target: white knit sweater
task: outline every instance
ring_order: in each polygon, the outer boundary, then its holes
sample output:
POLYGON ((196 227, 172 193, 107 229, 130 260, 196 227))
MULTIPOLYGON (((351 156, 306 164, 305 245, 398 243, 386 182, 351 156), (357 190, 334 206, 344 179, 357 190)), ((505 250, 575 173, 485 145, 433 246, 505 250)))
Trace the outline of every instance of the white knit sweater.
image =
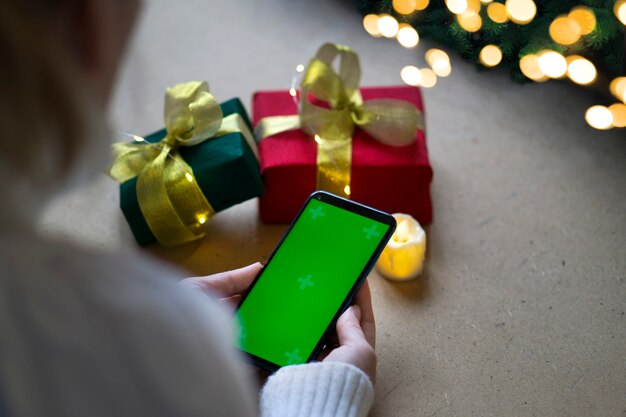
MULTIPOLYGON (((66 243, 44 240, 27 231, 0 234, 0 415, 16 417, 29 416, 78 416, 85 417, 114 416, 150 417, 161 416, 210 416, 243 417, 259 415, 258 406, 243 365, 231 347, 230 319, 212 299, 175 284, 182 275, 137 254, 105 253, 91 251, 66 243)), ((364 373, 352 366, 338 363, 317 363, 283 368, 269 379, 262 391, 260 409, 263 417, 350 416, 366 416, 373 399, 372 384, 364 373)))

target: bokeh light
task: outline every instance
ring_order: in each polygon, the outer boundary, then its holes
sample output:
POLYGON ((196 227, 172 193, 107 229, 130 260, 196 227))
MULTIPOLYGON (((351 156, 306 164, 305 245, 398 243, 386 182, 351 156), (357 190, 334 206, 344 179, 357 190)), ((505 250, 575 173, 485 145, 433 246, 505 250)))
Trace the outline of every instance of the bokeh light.
POLYGON ((586 111, 585 118, 588 124, 592 127, 596 129, 603 130, 610 129, 613 125, 613 114, 606 106, 596 105, 591 107, 586 111))
POLYGON ((421 77, 422 77, 420 69, 414 66, 410 65, 402 68, 400 75, 402 80, 407 84, 413 86, 419 86, 421 81, 421 77))
POLYGON ((521 24, 526 24, 531 22, 535 16, 537 11, 537 8, 535 4, 532 0, 506 0, 505 7, 508 15, 511 20, 516 23, 521 24))
POLYGON ((482 20, 479 14, 472 10, 468 10, 456 16, 456 17, 459 24, 463 29, 471 33, 476 32, 482 27, 482 20))
POLYGON ((393 0, 392 3, 393 9, 398 13, 406 15, 410 14, 414 12, 416 7, 416 0, 393 0))
POLYGON ((534 54, 530 54, 523 57, 522 58, 519 63, 520 69, 525 76, 534 81, 538 82, 542 82, 547 80, 548 78, 541 70, 539 66, 539 57, 534 54))
POLYGON ((547 76, 551 78, 559 78, 563 77, 566 73, 568 65, 566 59, 558 52, 549 50, 545 50, 540 53, 538 62, 540 71, 547 76))
POLYGON ((416 3, 415 10, 420 11, 426 9, 430 3, 429 0, 416 0, 416 3))
POLYGON ((480 50, 479 58, 480 62, 484 65, 488 67, 492 67, 497 65, 501 62, 502 58, 502 53, 499 47, 495 45, 487 45, 480 50))
POLYGON ((384 37, 391 38, 395 37, 399 29, 399 25, 396 19, 389 15, 381 15, 378 20, 377 25, 379 31, 384 37))
POLYGON ((622 103, 616 103, 609 106, 608 108, 612 115, 613 119, 612 124, 616 127, 626 127, 626 105, 622 103))
POLYGON ((442 77, 447 77, 451 72, 451 66, 449 57, 445 51, 438 49, 430 49, 425 53, 425 58, 428 63, 437 76, 442 77))
POLYGON ((556 42, 563 45, 570 45, 578 41, 581 36, 581 28, 578 22, 566 15, 562 15, 553 20, 549 28, 549 32, 552 39, 556 42))
POLYGON ((467 0, 446 0, 446 5, 451 12, 455 14, 460 14, 466 11, 468 7, 467 0))
POLYGON ((613 80, 610 84, 610 90, 613 95, 620 100, 626 102, 626 77, 618 77, 613 80))
POLYGON ((423 68, 420 70, 421 76, 420 86, 427 88, 431 88, 435 86, 437 81, 437 77, 434 71, 429 68, 423 68))
POLYGON ((615 3, 614 7, 614 11, 615 15, 622 24, 626 25, 626 0, 620 0, 615 3))
POLYGON ((382 36, 378 27, 379 16, 375 14, 367 14, 363 19, 363 25, 366 32, 372 36, 377 37, 382 36))
POLYGON ((596 25, 596 19, 595 15, 593 11, 587 7, 583 6, 577 6, 571 10, 568 14, 569 18, 577 22, 580 27, 582 35, 587 35, 591 33, 595 29, 596 25))
POLYGON ((414 28, 409 25, 403 24, 400 28, 397 35, 397 40, 403 47, 408 48, 412 48, 416 46, 419 42, 419 36, 417 32, 414 28))
POLYGON ((495 3, 490 3, 487 7, 487 14, 490 19, 496 23, 504 23, 508 21, 508 17, 505 5, 501 3, 497 3, 493 2, 495 3))
POLYGON ((481 4, 480 0, 467 0, 467 7, 466 11, 473 11, 476 13, 480 13, 482 5, 481 4))
POLYGON ((568 66, 567 69, 567 74, 570 79, 577 84, 586 85, 591 83, 597 78, 597 71, 592 62, 583 57, 577 56, 567 57, 568 66))

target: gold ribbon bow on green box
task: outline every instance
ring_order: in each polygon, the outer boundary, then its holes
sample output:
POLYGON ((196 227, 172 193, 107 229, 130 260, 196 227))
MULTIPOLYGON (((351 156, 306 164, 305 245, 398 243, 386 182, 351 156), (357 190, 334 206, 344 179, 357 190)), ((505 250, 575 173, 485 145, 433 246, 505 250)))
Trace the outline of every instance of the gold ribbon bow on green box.
MULTIPOLYGON (((301 128, 317 141, 317 188, 348 197, 350 196, 350 184, 353 131, 357 125, 375 139, 385 144, 393 146, 402 146, 414 143, 417 130, 424 128, 423 115, 412 103, 395 99, 376 99, 363 102, 359 89, 359 84, 361 73, 358 56, 350 47, 328 43, 321 46, 306 68, 300 84, 299 114, 290 116, 278 116, 266 117, 259 122, 255 130, 258 140, 286 131, 301 128), (328 104, 328 108, 319 106, 311 102, 309 95, 328 104), (332 64, 336 57, 340 58, 338 72, 333 69, 332 64)), ((295 96, 296 92, 292 89, 291 94, 295 96)))
POLYGON ((253 137, 237 113, 224 117, 219 104, 211 93, 206 82, 193 81, 176 85, 166 90, 164 115, 166 134, 158 143, 151 144, 138 137, 139 143, 115 143, 112 147, 114 158, 109 175, 121 183, 137 176, 136 190, 137 200, 142 214, 152 233, 163 246, 172 246, 198 239, 205 235, 205 225, 215 211, 201 190, 194 176, 192 169, 180 155, 178 148, 198 145, 207 140, 235 132, 241 132, 256 154, 253 137))

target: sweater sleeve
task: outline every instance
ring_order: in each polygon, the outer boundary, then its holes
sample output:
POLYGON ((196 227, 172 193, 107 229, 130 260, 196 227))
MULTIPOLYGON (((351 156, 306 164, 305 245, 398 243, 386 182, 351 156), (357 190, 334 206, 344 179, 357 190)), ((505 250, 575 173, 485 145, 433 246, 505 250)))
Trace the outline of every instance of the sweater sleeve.
POLYGON ((261 393, 261 417, 365 417, 370 409, 373 401, 374 391, 372 383, 366 374, 355 366, 338 362, 325 362, 283 367, 275 374, 269 378, 261 393))

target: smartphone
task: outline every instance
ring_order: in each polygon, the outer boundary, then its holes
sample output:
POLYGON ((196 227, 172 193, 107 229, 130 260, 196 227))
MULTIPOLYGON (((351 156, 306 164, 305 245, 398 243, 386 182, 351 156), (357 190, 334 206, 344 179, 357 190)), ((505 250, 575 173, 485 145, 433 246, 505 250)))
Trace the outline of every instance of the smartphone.
POLYGON ((310 196, 266 263, 240 302, 234 319, 239 327, 238 348, 243 351, 248 361, 259 367, 273 372, 282 366, 305 363, 316 359, 339 317, 349 306, 354 295, 371 270, 381 252, 395 230, 396 222, 391 215, 326 192, 318 191, 310 196))

